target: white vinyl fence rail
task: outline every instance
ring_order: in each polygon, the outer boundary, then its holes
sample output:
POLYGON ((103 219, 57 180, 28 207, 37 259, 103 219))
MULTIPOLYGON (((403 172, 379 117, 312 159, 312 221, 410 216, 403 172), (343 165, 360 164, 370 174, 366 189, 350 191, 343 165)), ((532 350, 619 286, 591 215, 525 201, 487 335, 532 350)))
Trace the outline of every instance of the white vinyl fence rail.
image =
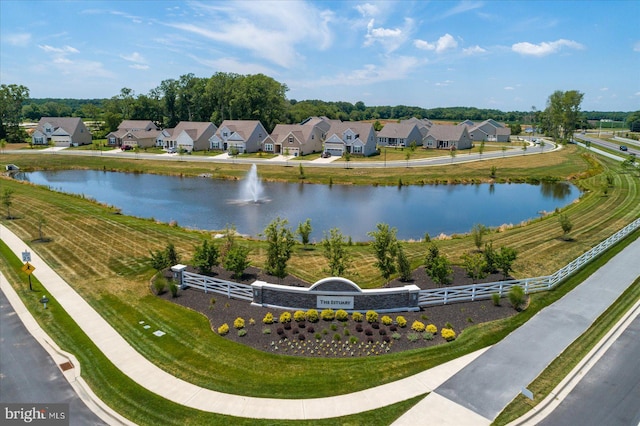
POLYGON ((521 286, 527 294, 543 291, 551 290, 563 280, 601 254, 610 247, 640 227, 640 217, 633 222, 611 236, 577 258, 550 276, 477 284, 462 286, 454 286, 420 291, 418 305, 422 307, 433 305, 439 305, 458 302, 465 302, 491 298, 494 293, 504 297, 514 285, 521 286))
POLYGON ((244 284, 223 280, 184 271, 182 278, 182 285, 196 288, 202 290, 206 293, 210 292, 225 295, 230 298, 253 301, 253 293, 251 285, 244 284))

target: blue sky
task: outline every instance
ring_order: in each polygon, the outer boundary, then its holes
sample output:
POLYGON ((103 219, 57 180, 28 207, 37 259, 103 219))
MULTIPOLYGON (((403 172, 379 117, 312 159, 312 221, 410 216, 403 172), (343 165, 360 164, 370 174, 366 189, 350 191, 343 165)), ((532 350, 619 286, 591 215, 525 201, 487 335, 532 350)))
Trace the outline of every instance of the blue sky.
POLYGON ((117 95, 122 87, 132 88, 136 94, 145 94, 164 80, 188 73, 207 78, 217 71, 244 74, 263 73, 287 85, 289 99, 320 99, 328 101, 363 102, 367 105, 409 105, 427 108, 457 106, 529 111, 532 106, 543 110, 548 97, 554 90, 579 90, 585 94, 582 110, 625 111, 640 110, 640 1, 292 1, 57 1, 1 0, 0 5, 0 81, 4 84, 22 84, 30 88, 31 97, 103 98, 117 95))

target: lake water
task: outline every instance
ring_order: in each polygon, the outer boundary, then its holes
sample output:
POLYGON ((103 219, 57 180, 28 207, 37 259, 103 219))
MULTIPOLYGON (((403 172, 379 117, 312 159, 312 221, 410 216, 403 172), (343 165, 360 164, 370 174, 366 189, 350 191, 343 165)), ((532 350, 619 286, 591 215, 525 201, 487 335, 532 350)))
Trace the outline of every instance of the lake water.
POLYGON ((180 226, 206 230, 220 230, 232 224, 241 233, 257 237, 275 217, 286 218, 293 229, 310 217, 313 230, 311 240, 320 241, 331 228, 339 228, 343 235, 352 237, 354 241, 369 241, 367 233, 376 229, 376 224, 381 222, 397 228, 399 239, 421 239, 427 231, 432 236, 469 232, 475 223, 494 228, 503 224, 517 224, 571 203, 580 196, 579 189, 567 183, 533 185, 518 184, 435 185, 390 187, 295 184, 263 182, 263 198, 257 203, 239 200, 243 181, 228 181, 199 177, 182 177, 97 171, 74 170, 72 171, 19 173, 17 178, 48 187, 53 190, 83 195, 100 202, 120 208, 123 214, 167 222, 176 221, 180 226))

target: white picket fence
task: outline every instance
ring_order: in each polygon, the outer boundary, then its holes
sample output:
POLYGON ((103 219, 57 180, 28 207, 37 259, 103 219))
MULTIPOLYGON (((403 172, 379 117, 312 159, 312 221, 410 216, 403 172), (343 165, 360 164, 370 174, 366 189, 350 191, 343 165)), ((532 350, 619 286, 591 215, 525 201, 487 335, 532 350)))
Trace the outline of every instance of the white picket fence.
POLYGON ((640 218, 639 218, 580 256, 550 276, 486 283, 458 286, 445 287, 420 291, 418 305, 422 307, 433 305, 439 305, 458 302, 465 302, 491 298, 496 293, 503 297, 515 286, 521 286, 527 294, 543 291, 551 290, 562 281, 610 247, 640 227, 640 218))
POLYGON ((182 274, 182 285, 196 288, 202 290, 206 293, 210 292, 225 295, 229 298, 251 301, 253 301, 253 293, 251 285, 244 284, 228 281, 184 271, 182 274))
MULTIPOLYGON (((493 294, 498 294, 502 297, 506 296, 512 287, 517 285, 522 287, 526 294, 551 290, 562 281, 610 247, 640 227, 640 217, 633 222, 611 236, 577 258, 553 274, 548 276, 468 285, 464 286, 453 286, 419 291, 418 305, 422 307, 445 304, 490 299, 493 294)), ((203 290, 206 294, 210 292, 225 295, 230 298, 253 301, 253 290, 251 285, 237 283, 184 271, 182 279, 182 285, 203 290)))

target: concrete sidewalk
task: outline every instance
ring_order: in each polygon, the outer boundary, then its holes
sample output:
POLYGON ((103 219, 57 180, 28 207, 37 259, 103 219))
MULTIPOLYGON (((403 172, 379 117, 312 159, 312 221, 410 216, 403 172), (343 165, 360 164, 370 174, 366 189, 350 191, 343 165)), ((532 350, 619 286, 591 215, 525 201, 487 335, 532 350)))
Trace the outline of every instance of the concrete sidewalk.
MULTIPOLYGON (((149 361, 132 348, 106 321, 37 255, 32 250, 30 263, 36 268, 33 274, 46 287, 46 291, 60 304, 104 354, 125 374, 148 390, 185 406, 205 411, 241 417, 265 419, 318 419, 349 415, 375 409, 408 399, 431 391, 439 386, 464 366, 480 355, 484 350, 478 351, 429 370, 396 382, 354 393, 332 397, 296 400, 285 400, 249 397, 226 394, 202 388, 170 375, 149 361)), ((0 237, 20 259, 24 250, 29 248, 12 232, 0 224, 0 237)), ((0 284, 7 294, 12 291, 11 285, 1 276, 0 284)), ((35 322, 25 308, 18 313, 28 322, 35 322)))

